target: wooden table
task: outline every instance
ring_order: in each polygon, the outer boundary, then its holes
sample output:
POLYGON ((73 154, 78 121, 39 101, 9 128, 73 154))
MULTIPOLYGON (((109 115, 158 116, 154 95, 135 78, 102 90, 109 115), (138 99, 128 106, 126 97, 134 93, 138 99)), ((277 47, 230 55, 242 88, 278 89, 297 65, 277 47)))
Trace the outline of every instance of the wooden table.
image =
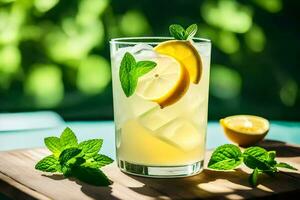
MULTIPOLYGON (((14 199, 59 199, 66 200, 70 199, 74 200, 78 199, 82 200, 89 199, 122 199, 135 200, 158 199, 251 199, 259 197, 263 198, 284 199, 296 194, 300 194, 300 172, 285 171, 279 173, 274 177, 262 176, 259 180, 260 184, 254 189, 249 186, 247 180, 249 171, 244 167, 234 172, 221 172, 211 171, 206 169, 198 175, 186 178, 168 179, 159 179, 145 178, 128 175, 121 172, 114 163, 102 169, 108 176, 113 183, 110 187, 98 187, 89 185, 73 179, 65 179, 61 176, 44 174, 34 169, 35 163, 44 156, 50 153, 44 149, 29 149, 25 150, 8 151, 0 153, 0 192, 14 199)), ((260 145, 268 149, 276 150, 279 157, 279 161, 287 162, 300 169, 300 147, 293 145, 288 145, 282 142, 266 141, 260 145)), ((211 152, 207 152, 207 159, 211 152)))

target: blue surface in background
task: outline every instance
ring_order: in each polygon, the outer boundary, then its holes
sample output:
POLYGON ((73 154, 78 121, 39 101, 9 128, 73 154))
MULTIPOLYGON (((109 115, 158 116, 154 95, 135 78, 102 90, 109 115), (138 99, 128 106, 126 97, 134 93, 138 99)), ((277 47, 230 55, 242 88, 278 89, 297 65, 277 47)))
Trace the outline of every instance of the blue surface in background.
MULTIPOLYGON (((74 131, 78 137, 79 142, 80 141, 93 138, 100 138, 104 139, 103 147, 101 151, 106 154, 114 158, 115 156, 114 128, 113 121, 103 121, 101 122, 68 122, 59 128, 49 129, 32 130, 26 131, 18 131, 0 132, 0 151, 17 149, 34 148, 39 147, 43 147, 44 145, 43 141, 45 137, 52 136, 59 136, 61 131, 67 126, 71 127, 74 131)), ((291 122, 271 121, 271 126, 270 131, 267 136, 268 139, 278 140, 294 144, 300 144, 300 122, 291 122)), ((210 149, 225 143, 229 143, 222 130, 218 122, 208 122, 207 141, 207 148, 210 149)))

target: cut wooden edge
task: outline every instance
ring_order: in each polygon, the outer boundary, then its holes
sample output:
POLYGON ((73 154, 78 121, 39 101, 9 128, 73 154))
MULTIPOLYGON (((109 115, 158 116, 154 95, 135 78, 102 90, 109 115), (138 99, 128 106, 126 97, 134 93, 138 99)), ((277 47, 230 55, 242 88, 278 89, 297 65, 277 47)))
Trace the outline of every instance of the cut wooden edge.
POLYGON ((13 199, 29 199, 27 200, 35 199, 46 200, 50 200, 52 199, 22 184, 11 178, 0 172, 0 192, 9 197, 13 199))

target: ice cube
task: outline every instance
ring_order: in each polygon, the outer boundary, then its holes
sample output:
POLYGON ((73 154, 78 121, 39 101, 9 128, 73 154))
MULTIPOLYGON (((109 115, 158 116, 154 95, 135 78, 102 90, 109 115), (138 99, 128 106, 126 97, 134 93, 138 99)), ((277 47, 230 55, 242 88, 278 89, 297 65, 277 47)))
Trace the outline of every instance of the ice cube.
POLYGON ((116 53, 113 55, 117 58, 122 58, 126 52, 130 52, 129 53, 137 55, 144 51, 153 51, 153 47, 151 45, 145 44, 138 44, 134 46, 125 47, 118 49, 116 53))
POLYGON ((206 57, 210 56, 211 46, 209 44, 205 43, 193 43, 193 45, 197 50, 201 56, 202 57, 206 57))
POLYGON ((135 117, 138 117, 144 114, 157 107, 159 107, 157 103, 143 99, 140 97, 136 95, 134 95, 130 97, 130 106, 133 113, 135 117))
POLYGON ((153 52, 153 47, 150 45, 141 43, 139 44, 138 44, 132 47, 132 49, 131 53, 136 54, 138 54, 142 51, 148 50, 152 50, 153 52))
POLYGON ((126 52, 132 53, 132 52, 134 48, 134 46, 130 46, 132 47, 126 47, 118 49, 114 55, 113 53, 113 58, 117 60, 115 61, 121 61, 123 57, 126 52))
POLYGON ((139 117, 139 122, 146 128, 152 131, 154 131, 162 126, 170 120, 164 115, 160 111, 160 107, 158 106, 153 108, 139 117))
POLYGON ((203 137, 201 137, 200 128, 198 128, 191 122, 183 118, 178 118, 176 119, 171 121, 156 131, 156 135, 169 144, 178 147, 183 150, 185 151, 189 151, 193 149, 202 144, 204 144, 203 137))
POLYGON ((143 114, 139 117, 139 122, 146 128, 152 131, 155 131, 168 123, 179 116, 177 115, 180 115, 180 112, 176 112, 174 109, 170 109, 166 108, 162 109, 157 105, 157 106, 147 112, 143 114))
POLYGON ((154 48, 150 45, 144 44, 139 44, 135 46, 134 49, 133 53, 136 59, 139 60, 150 60, 159 56, 153 49, 154 48))
POLYGON ((128 47, 120 48, 113 56, 116 60, 120 62, 126 52, 132 53, 134 57, 138 60, 144 60, 154 58, 158 56, 158 54, 154 51, 152 46, 147 44, 136 44, 138 45, 128 47))

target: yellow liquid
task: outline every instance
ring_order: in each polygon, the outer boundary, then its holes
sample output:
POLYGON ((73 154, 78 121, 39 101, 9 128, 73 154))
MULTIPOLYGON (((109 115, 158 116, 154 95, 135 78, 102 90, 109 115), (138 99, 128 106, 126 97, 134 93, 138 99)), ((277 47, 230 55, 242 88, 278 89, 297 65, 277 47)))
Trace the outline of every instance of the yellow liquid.
POLYGON ((120 83, 118 75, 119 60, 112 57, 114 108, 114 112, 116 131, 116 141, 117 159, 135 164, 151 166, 176 166, 192 164, 204 160, 207 119, 208 94, 209 76, 209 56, 202 57, 203 67, 203 71, 201 79, 198 84, 191 83, 187 92, 179 101, 174 104, 161 109, 156 103, 145 100, 135 94, 129 98, 124 95, 120 83))

